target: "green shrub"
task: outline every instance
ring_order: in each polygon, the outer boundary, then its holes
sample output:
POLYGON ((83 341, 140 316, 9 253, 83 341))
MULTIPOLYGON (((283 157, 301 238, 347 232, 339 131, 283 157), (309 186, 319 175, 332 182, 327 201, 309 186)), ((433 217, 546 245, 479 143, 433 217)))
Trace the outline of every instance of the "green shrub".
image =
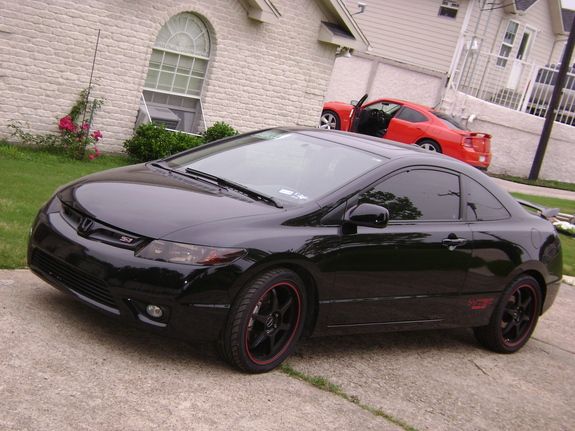
POLYGON ((125 141, 123 145, 128 155, 138 161, 143 162, 161 158, 198 146, 204 142, 203 137, 194 136, 179 132, 174 132, 166 130, 163 125, 159 125, 152 123, 147 123, 141 125, 137 128, 133 137, 125 141))
POLYGON ((203 136, 206 143, 221 139, 227 137, 238 135, 238 131, 228 124, 224 122, 216 122, 203 133, 203 136))

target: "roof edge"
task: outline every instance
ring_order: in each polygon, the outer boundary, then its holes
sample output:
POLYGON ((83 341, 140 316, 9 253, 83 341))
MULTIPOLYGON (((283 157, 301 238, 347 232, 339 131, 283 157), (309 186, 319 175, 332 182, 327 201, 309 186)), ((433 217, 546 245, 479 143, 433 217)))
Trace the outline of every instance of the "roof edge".
POLYGON ((324 6, 324 9, 331 15, 330 18, 335 20, 336 23, 348 31, 354 39, 346 38, 332 42, 327 41, 325 42, 338 44, 338 42, 347 43, 343 46, 363 51, 366 51, 370 45, 369 41, 345 5, 342 0, 317 0, 317 2, 324 6), (353 46, 349 46, 353 42, 353 46))

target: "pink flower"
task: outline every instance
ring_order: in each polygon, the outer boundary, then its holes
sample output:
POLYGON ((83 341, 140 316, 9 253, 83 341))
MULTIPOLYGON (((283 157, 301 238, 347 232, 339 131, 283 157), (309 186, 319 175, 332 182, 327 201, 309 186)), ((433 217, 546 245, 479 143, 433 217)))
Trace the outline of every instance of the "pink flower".
POLYGON ((76 126, 73 121, 70 115, 61 118, 59 122, 59 129, 65 131, 71 132, 75 132, 76 130, 76 126))
POLYGON ((83 131, 87 131, 88 130, 90 126, 89 123, 85 122, 81 125, 83 126, 81 127, 83 131))
POLYGON ((97 156, 94 154, 89 154, 88 158, 91 160, 92 160, 97 156))
POLYGON ((91 137, 95 139, 97 141, 101 139, 103 135, 102 134, 98 129, 91 134, 91 137))

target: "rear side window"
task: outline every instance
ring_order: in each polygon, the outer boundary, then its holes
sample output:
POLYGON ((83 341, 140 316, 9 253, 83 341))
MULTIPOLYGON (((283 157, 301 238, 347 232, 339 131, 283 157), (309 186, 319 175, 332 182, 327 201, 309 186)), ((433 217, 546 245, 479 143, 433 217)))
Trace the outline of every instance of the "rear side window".
POLYGON ((460 195, 459 176, 441 171, 422 169, 416 169, 402 172, 387 179, 368 191, 361 194, 359 198, 360 203, 372 203, 387 208, 390 214, 390 220, 419 220, 423 221, 456 220, 460 219, 460 195))
POLYGON ((466 216, 467 220, 476 221, 490 221, 503 220, 509 218, 510 214, 497 198, 481 185, 477 182, 469 178, 466 178, 465 185, 466 211, 466 216))
POLYGON ((404 106, 396 116, 395 118, 414 123, 418 123, 428 121, 427 117, 420 113, 408 107, 404 106))

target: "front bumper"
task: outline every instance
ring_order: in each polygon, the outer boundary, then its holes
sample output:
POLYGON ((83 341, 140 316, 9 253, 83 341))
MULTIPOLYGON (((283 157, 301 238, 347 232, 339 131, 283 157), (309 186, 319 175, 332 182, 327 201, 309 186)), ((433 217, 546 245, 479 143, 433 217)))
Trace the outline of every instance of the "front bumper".
POLYGON ((224 327, 230 307, 230 289, 242 272, 240 266, 205 267, 153 261, 136 257, 133 250, 113 246, 81 236, 63 217, 60 212, 49 212, 43 209, 39 214, 32 228, 28 252, 28 263, 31 270, 50 284, 103 313, 120 319, 132 324, 180 338, 195 340, 216 340, 224 327), (151 318, 145 311, 148 304, 158 305, 165 310, 163 318, 151 318))

